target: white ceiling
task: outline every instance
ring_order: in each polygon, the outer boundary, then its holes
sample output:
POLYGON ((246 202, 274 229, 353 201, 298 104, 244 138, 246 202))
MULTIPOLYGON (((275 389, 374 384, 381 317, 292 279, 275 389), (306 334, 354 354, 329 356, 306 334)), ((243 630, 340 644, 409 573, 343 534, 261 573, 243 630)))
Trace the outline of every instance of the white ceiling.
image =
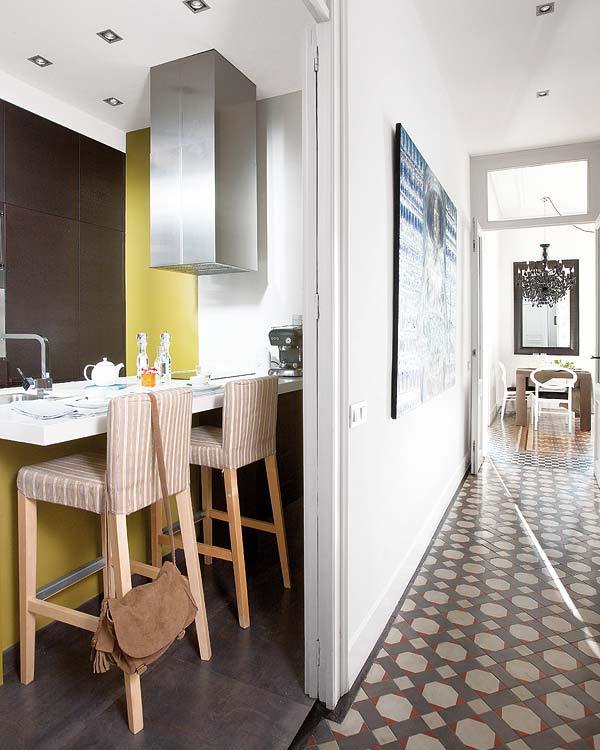
POLYGON ((463 131, 466 148, 473 154, 505 151, 536 146, 590 140, 600 137, 600 44, 597 37, 600 24, 600 0, 556 0, 556 13, 536 18, 535 7, 543 0, 417 0, 414 4, 420 14, 441 74, 446 81, 454 112, 463 131), (550 96, 545 99, 536 99, 536 91, 550 88, 550 96))
POLYGON ((122 130, 129 131, 149 125, 149 67, 214 47, 257 84, 259 99, 302 89, 305 32, 313 23, 301 0, 208 0, 211 10, 192 14, 180 0, 58 0, 33 2, 0 0, 0 70, 5 72, 122 130), (109 45, 95 34, 109 27, 123 37, 123 41, 109 45), (53 61, 54 65, 41 69, 26 59, 37 53, 53 61), (125 105, 112 108, 101 100, 111 96, 121 99, 125 105))

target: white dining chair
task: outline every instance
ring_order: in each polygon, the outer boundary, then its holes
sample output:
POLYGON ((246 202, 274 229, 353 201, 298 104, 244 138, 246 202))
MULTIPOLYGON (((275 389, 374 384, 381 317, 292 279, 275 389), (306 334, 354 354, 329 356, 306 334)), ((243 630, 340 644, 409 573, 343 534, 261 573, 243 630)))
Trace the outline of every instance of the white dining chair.
MULTIPOLYGON (((506 406, 509 401, 516 402, 516 386, 508 386, 507 379, 507 374, 505 366, 502 361, 498 361, 499 368, 502 387, 502 396, 501 419, 503 421, 505 414, 506 406)), ((527 386, 526 400, 529 405, 529 398, 533 393, 533 389, 531 386, 527 386)))
POLYGON ((573 390, 578 378, 577 373, 570 369, 558 366, 545 366, 535 370, 531 373, 530 378, 535 387, 534 404, 534 429, 538 430, 539 419, 543 403, 552 404, 556 407, 561 408, 565 405, 567 406, 567 425, 569 433, 573 432, 574 419, 573 410, 573 390), (543 377, 546 373, 561 373, 561 377, 543 377))

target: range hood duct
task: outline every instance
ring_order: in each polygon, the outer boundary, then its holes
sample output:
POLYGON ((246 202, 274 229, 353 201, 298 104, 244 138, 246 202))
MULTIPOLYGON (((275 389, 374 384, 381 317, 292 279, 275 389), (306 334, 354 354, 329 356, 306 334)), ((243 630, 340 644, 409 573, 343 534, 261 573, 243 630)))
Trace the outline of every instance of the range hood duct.
POLYGON ((257 270, 256 89, 254 84, 215 50, 151 67, 151 267, 199 275, 257 270))

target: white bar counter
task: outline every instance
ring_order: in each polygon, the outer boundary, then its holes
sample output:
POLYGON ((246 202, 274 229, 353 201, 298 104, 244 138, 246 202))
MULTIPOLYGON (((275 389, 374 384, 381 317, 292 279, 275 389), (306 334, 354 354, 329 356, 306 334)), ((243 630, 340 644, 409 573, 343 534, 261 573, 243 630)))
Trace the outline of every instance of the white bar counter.
MULTIPOLYGON (((16 411, 11 404, 0 405, 0 440, 4 440, 41 446, 48 446, 107 433, 107 414, 91 416, 69 416, 46 420, 38 419, 26 416, 16 411)), ((192 411, 196 414, 223 407, 224 386, 227 381, 224 379, 217 382, 224 385, 217 391, 203 393, 199 390, 194 390, 192 411)), ((90 384, 87 380, 55 385, 51 396, 55 398, 77 397, 77 394, 83 395, 90 384)), ((136 392, 147 392, 168 388, 186 387, 186 381, 173 381, 170 386, 160 386, 155 389, 141 389, 132 377, 119 379, 120 383, 128 385, 126 389, 116 391, 115 396, 136 392)), ((302 390, 302 378, 279 378, 279 394, 302 390)), ((0 396, 26 392, 21 388, 0 389, 0 396)), ((210 386, 218 384, 214 380, 210 386)), ((236 380, 242 378, 230 378, 236 380)))

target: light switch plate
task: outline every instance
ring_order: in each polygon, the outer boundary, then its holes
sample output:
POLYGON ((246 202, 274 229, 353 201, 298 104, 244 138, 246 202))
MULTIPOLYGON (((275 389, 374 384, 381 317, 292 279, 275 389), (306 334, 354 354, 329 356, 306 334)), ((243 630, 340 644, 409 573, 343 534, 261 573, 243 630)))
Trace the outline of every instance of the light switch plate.
POLYGON ((350 428, 353 428, 365 423, 366 423, 367 419, 367 402, 363 401, 350 405, 350 428))

